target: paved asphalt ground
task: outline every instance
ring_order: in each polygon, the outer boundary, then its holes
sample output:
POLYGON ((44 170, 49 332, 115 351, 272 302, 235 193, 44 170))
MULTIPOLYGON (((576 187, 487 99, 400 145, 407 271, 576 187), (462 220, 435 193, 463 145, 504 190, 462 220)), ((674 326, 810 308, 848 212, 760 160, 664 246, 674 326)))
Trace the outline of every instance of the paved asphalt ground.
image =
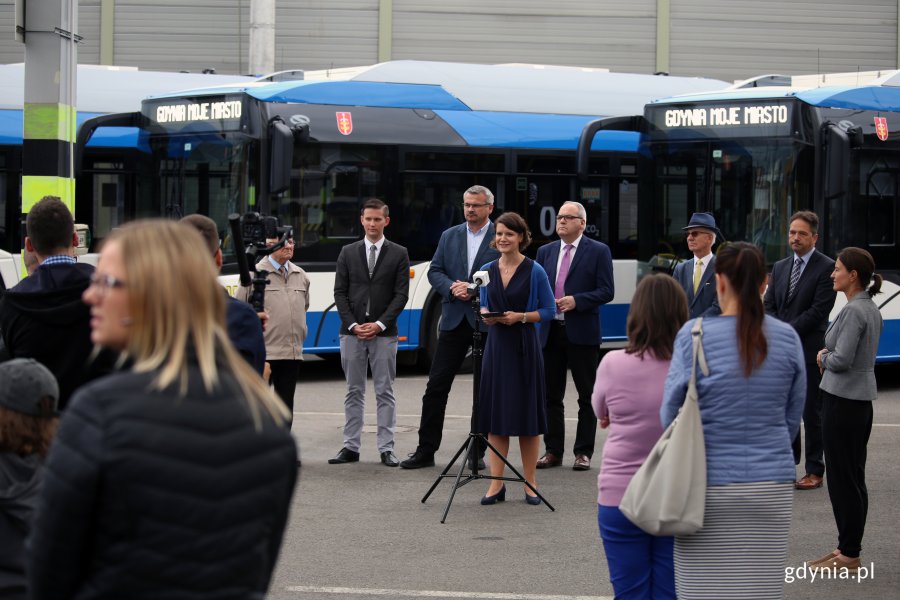
MULTIPOLYGON (((269 597, 278 600, 367 600, 380 597, 406 599, 605 600, 614 596, 598 535, 596 517, 596 482, 605 432, 598 432, 597 449, 590 472, 573 472, 569 453, 563 467, 538 472, 539 488, 557 510, 525 504, 521 485, 510 485, 506 503, 484 507, 478 503, 488 484, 480 480, 458 490, 445 524, 439 523, 451 489, 449 480, 442 483, 424 505, 420 499, 468 435, 472 375, 458 375, 451 395, 437 468, 406 470, 381 466, 375 446, 374 398, 370 381, 361 462, 342 466, 326 463, 342 446, 344 380, 338 365, 321 360, 304 363, 297 398, 294 431, 301 444, 303 462, 289 524, 269 597)), ((867 470, 870 506, 862 557, 865 564, 874 563, 874 575, 866 581, 795 581, 785 586, 785 599, 897 599, 900 586, 900 538, 897 514, 900 507, 900 365, 879 371, 879 391, 867 470)), ((836 530, 825 488, 796 493, 787 566, 795 567, 836 547, 836 530)), ((398 409, 396 452, 401 459, 414 450, 426 376, 413 370, 400 371, 395 386, 398 409)), ((515 440, 509 456, 513 464, 521 464, 515 440)), ((568 407, 575 404, 574 388, 569 382, 568 407)), ((567 431, 574 431, 574 421, 567 418, 567 431)))

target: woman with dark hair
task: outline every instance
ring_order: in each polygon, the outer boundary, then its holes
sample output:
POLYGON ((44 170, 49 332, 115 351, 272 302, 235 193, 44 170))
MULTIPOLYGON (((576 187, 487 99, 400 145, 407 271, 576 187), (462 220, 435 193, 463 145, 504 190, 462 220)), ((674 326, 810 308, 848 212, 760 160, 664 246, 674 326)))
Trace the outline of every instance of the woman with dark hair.
POLYGON ((670 364, 675 336, 689 315, 687 296, 677 281, 671 277, 660 274, 644 277, 636 288, 629 311, 626 326, 628 344, 625 349, 607 352, 597 370, 592 400, 593 408, 602 428, 610 428, 603 450, 601 470, 598 479, 598 525, 616 598, 625 599, 675 599, 672 536, 651 536, 633 524, 617 508, 627 486, 663 432, 659 418, 665 380, 670 364))
MULTIPOLYGON (((490 273, 490 283, 481 289, 482 312, 501 315, 482 319, 492 328, 485 347, 482 365, 477 421, 478 431, 488 434, 489 441, 505 457, 508 452, 510 436, 518 436, 525 480, 536 488, 535 472, 539 448, 540 435, 546 432, 546 408, 543 358, 535 323, 554 318, 555 301, 546 273, 541 266, 521 253, 531 243, 531 234, 524 219, 516 213, 506 212, 495 220, 495 237, 491 245, 500 252, 500 258, 483 266, 490 273)), ((492 479, 487 493, 481 500, 482 504, 489 505, 504 501, 506 490, 502 480, 492 479)), ((490 474, 494 477, 502 477, 506 466, 499 456, 490 452, 490 474)), ((529 504, 540 505, 540 500, 526 485, 524 498, 529 504)))
POLYGON ((860 248, 847 247, 838 254, 832 276, 835 291, 844 293, 847 303, 826 331, 824 348, 817 354, 817 362, 822 372, 821 388, 823 404, 822 424, 825 458, 828 468, 827 486, 838 531, 838 544, 835 550, 821 558, 809 562, 808 566, 845 568, 854 573, 859 569, 861 546, 867 514, 868 498, 865 476, 867 445, 873 422, 873 405, 877 392, 874 370, 875 358, 883 327, 883 319, 872 297, 880 292, 883 277, 875 272, 875 263, 870 253, 860 248))
MULTIPOLYGON (((677 598, 685 600, 713 595, 718 599, 781 598, 792 507, 795 470, 791 442, 798 430, 805 397, 805 370, 800 342, 794 328, 764 313, 762 297, 766 281, 766 268, 762 252, 751 244, 740 242, 720 248, 715 262, 717 295, 722 309, 721 316, 703 319, 701 339, 710 375, 696 374, 707 461, 707 485, 704 526, 695 534, 675 537, 674 556, 677 598)), ((667 380, 661 412, 663 428, 669 425, 685 400, 692 364, 691 320, 679 331, 667 380)))

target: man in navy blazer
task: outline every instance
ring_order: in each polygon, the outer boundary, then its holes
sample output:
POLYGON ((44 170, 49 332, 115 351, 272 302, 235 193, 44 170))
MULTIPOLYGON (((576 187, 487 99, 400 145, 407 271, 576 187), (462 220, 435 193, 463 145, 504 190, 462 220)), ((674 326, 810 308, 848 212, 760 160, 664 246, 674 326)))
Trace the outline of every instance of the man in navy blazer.
MULTIPOLYGON (((822 401, 819 394, 820 372, 816 362, 817 351, 824 346, 824 337, 836 296, 830 276, 836 262, 815 249, 819 219, 813 211, 800 211, 791 216, 789 226, 789 243, 793 251, 792 255, 777 262, 774 266, 764 300, 766 312, 793 326, 801 340, 806 365, 807 389, 803 418, 806 450, 805 475, 794 484, 797 489, 805 490, 821 488, 825 471, 821 415, 822 401)), ((799 431, 793 442, 795 463, 799 464, 801 453, 801 442, 799 431)))
POLYGON ((708 213, 694 213, 689 223, 683 229, 686 233, 687 244, 693 255, 692 259, 676 265, 673 275, 683 288, 687 295, 691 318, 721 314, 717 299, 715 276, 715 256, 712 252, 712 248, 716 241, 719 233, 713 216, 708 213))
MULTIPOLYGON (((443 232, 428 272, 429 283, 442 302, 440 332, 424 395, 417 448, 400 466, 406 469, 434 466, 434 455, 440 446, 447 400, 454 379, 472 344, 475 322, 471 301, 473 296, 468 289, 473 273, 486 263, 499 258, 499 253, 489 246, 494 236, 494 226, 489 218, 494 206, 494 196, 488 188, 476 184, 463 193, 463 205, 466 222, 450 228, 443 232)), ((480 446, 479 453, 483 457, 485 448, 480 446)), ((482 459, 478 458, 480 468, 484 468, 482 459)))
POLYGON ((544 268, 553 287, 557 306, 556 316, 549 324, 541 323, 540 335, 544 353, 548 430, 544 437, 546 452, 537 462, 537 468, 547 468, 561 465, 565 446, 564 396, 568 369, 571 369, 578 396, 578 421, 573 450, 575 457, 573 470, 588 470, 594 449, 597 421, 591 405, 591 396, 599 359, 599 347, 601 343, 600 306, 611 301, 614 296, 613 263, 608 245, 583 236, 586 224, 586 211, 579 202, 566 202, 558 209, 556 229, 561 241, 547 244, 538 249, 536 260, 544 268))

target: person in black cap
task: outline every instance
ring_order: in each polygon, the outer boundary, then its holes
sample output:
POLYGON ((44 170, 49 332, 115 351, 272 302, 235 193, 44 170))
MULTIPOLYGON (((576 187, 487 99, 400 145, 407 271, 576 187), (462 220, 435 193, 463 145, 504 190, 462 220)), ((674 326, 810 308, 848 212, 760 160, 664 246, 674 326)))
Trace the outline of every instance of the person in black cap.
POLYGON ((30 530, 32 517, 43 478, 43 462, 57 427, 56 409, 59 396, 59 388, 56 379, 48 369, 33 359, 14 359, 0 364, 0 597, 13 600, 28 598, 25 570, 25 556, 24 541, 30 530))
POLYGON ((688 225, 684 228, 688 247, 693 254, 693 258, 676 265, 673 275, 683 288, 688 297, 690 318, 718 315, 720 311, 717 299, 714 272, 715 256, 712 252, 712 248, 720 234, 713 216, 708 213, 694 213, 688 225))

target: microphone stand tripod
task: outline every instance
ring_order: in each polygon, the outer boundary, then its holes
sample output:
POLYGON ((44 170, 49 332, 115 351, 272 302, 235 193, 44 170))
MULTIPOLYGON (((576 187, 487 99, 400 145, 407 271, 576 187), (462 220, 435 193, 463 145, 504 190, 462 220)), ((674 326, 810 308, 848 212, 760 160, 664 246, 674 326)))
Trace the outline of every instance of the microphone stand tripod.
POLYGON ((470 420, 470 431, 466 439, 420 501, 424 504, 443 478, 455 478, 442 518, 440 522, 445 523, 448 514, 457 490, 470 482, 481 479, 506 481, 523 483, 536 494, 551 511, 556 510, 490 442, 484 434, 477 432, 476 421, 478 410, 483 349, 482 342, 480 300, 480 285, 476 282, 472 288, 473 297, 471 301, 475 319, 472 350, 473 364, 473 395, 472 414, 470 420), (515 477, 496 476, 479 473, 477 448, 480 443, 495 453, 515 475, 515 477), (461 455, 463 462, 457 473, 449 473, 461 455))

